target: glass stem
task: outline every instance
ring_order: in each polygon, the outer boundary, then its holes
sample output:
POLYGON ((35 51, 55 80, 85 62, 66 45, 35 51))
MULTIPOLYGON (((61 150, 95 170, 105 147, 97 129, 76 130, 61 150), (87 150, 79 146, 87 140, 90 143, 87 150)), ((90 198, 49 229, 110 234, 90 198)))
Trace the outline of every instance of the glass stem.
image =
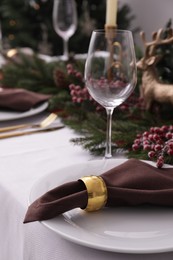
POLYGON ((69 56, 68 45, 68 40, 64 40, 63 43, 63 48, 64 52, 63 55, 66 61, 67 59, 68 61, 69 56))
POLYGON ((112 116, 114 109, 115 108, 106 108, 107 118, 107 125, 106 140, 106 147, 105 158, 111 158, 112 156, 111 145, 112 139, 111 141, 112 135, 112 116))

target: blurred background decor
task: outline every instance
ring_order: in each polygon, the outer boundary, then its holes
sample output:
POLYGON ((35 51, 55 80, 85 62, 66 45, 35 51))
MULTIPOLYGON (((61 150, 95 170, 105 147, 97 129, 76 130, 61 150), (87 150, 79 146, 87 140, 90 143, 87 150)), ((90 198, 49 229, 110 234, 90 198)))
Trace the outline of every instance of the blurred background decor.
MULTIPOLYGON (((35 51, 54 56, 55 55, 61 55, 63 47, 61 38, 57 35, 53 26, 52 18, 53 8, 53 0, 1 0, 0 5, 0 18, 2 26, 3 44, 5 49, 9 48, 24 47, 30 47, 35 51)), ((96 1, 98 0, 76 0, 78 21, 77 30, 70 40, 70 51, 76 53, 86 53, 88 49, 88 45, 91 33, 94 28, 104 28, 106 1, 104 0, 96 1)), ((131 26, 132 20, 136 18, 132 13, 129 5, 125 4, 119 9, 118 22, 119 28, 126 29, 131 26)), ((136 28, 133 28, 135 33, 136 28)))
POLYGON ((72 1, 66 0, 54 0, 53 9, 53 16, 52 14, 53 25, 55 32, 62 38, 63 42, 63 54, 62 59, 67 60, 69 59, 69 40, 73 35, 75 32, 77 28, 77 13, 76 4, 75 0, 70 0, 72 1))

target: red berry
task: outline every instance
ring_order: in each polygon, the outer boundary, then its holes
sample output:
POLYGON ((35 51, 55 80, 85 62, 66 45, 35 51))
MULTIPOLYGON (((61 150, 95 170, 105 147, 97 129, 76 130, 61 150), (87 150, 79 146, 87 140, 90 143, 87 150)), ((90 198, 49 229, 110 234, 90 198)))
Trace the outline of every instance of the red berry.
POLYGON ((154 127, 153 131, 154 129, 154 133, 158 134, 159 132, 160 134, 160 128, 158 127, 154 127))
POLYGON ((157 163, 156 164, 158 168, 162 168, 162 167, 164 163, 164 159, 163 155, 160 155, 157 160, 157 163))
POLYGON ((148 137, 149 133, 150 132, 145 131, 143 134, 143 137, 148 137))
POLYGON ((167 154, 169 155, 173 155, 173 149, 168 149, 167 154))
POLYGON ((151 133, 154 133, 154 127, 151 127, 150 130, 151 133))
POLYGON ((151 134, 149 134, 148 139, 151 141, 153 141, 153 135, 151 134))
POLYGON ((135 139, 134 143, 136 144, 140 144, 141 140, 140 142, 140 139, 135 139))
POLYGON ((150 150, 151 148, 152 147, 148 144, 145 144, 143 147, 144 150, 150 150))
POLYGON ((164 159, 163 155, 161 155, 157 158, 160 160, 164 160, 164 159))
POLYGON ((169 147, 169 148, 173 149, 173 141, 170 140, 167 144, 169 147))
POLYGON ((172 137, 172 133, 171 132, 167 132, 165 135, 165 136, 167 139, 171 139, 172 137))
POLYGON ((147 140, 143 140, 143 146, 148 145, 151 143, 147 140))
POLYGON ((74 84, 70 84, 69 87, 70 91, 71 90, 75 88, 75 85, 74 84))
POLYGON ((70 93, 72 96, 76 94, 76 90, 72 89, 70 92, 70 93))
POLYGON ((173 125, 170 125, 169 127, 169 131, 173 131, 173 125))
POLYGON ((133 144, 132 147, 133 150, 135 151, 139 149, 139 145, 137 144, 133 144))
POLYGON ((159 159, 158 159, 156 164, 158 168, 162 168, 162 167, 164 163, 164 161, 159 159))
POLYGON ((154 134, 153 137, 153 139, 157 141, 157 140, 161 139, 160 138, 158 134, 154 134))
POLYGON ((155 157, 156 153, 154 151, 150 151, 148 154, 149 158, 151 159, 155 157))
POLYGON ((159 144, 156 144, 154 147, 155 152, 156 151, 160 151, 162 148, 163 147, 159 144))
POLYGON ((169 127, 165 125, 164 124, 161 128, 161 130, 165 132, 168 131, 169 127))

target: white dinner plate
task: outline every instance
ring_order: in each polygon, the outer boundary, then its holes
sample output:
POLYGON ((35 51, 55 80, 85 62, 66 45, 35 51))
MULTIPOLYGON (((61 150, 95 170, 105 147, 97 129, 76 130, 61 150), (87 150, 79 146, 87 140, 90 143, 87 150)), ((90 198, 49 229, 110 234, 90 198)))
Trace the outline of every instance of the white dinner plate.
POLYGON ((31 108, 31 109, 24 112, 10 111, 4 111, 6 110, 0 111, 0 121, 6 121, 19 119, 35 115, 40 113, 44 111, 48 106, 48 102, 45 102, 43 103, 38 106, 34 108, 31 108))
MULTIPOLYGON (((151 253, 173 251, 173 208, 165 207, 156 207, 142 206, 140 207, 119 207, 112 209, 108 208, 92 213, 88 213, 78 208, 67 212, 55 218, 45 221, 40 222, 49 229, 57 233, 64 238, 81 245, 107 251, 129 253, 151 253)), ((107 160, 99 160, 91 161, 81 164, 73 165, 60 169, 47 175, 36 183, 33 187, 30 194, 29 203, 31 203, 41 195, 53 188, 68 181, 76 180, 80 177, 93 174, 98 175, 113 167, 123 163, 126 159, 111 159, 107 160)))

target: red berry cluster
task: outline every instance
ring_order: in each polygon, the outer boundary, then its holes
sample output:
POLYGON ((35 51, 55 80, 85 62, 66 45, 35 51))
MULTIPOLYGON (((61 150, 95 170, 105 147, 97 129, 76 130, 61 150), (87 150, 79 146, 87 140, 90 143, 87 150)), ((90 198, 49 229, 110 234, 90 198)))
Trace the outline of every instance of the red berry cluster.
MULTIPOLYGON (((80 104, 84 101, 88 100, 89 101, 93 104, 97 112, 98 111, 102 111, 103 109, 90 95, 85 85, 82 73, 78 71, 78 70, 74 68, 74 65, 69 63, 66 67, 69 78, 72 78, 71 82, 74 82, 69 85, 70 93, 72 100, 72 102, 80 104)), ((141 110, 143 110, 143 103, 141 99, 132 94, 124 103, 119 106, 119 109, 122 111, 129 112, 131 108, 137 108, 141 110)), ((108 80, 103 77, 96 81, 96 82, 92 79, 90 79, 92 84, 102 88, 107 87, 108 81, 108 80)), ((117 80, 116 82, 112 82, 111 85, 112 88, 122 88, 126 85, 125 84, 122 80, 117 80)))
POLYGON ((67 67, 67 71, 68 75, 73 77, 73 82, 76 82, 69 85, 70 93, 72 100, 72 102, 80 104, 86 100, 91 101, 97 111, 101 110, 102 109, 100 105, 91 97, 86 86, 85 86, 83 77, 81 73, 82 72, 77 71, 72 64, 68 64, 67 67))
POLYGON ((136 140, 135 138, 134 143, 131 148, 135 151, 142 149, 145 151, 148 151, 148 157, 153 160, 156 159, 156 164, 159 169, 163 166, 165 156, 172 156, 173 154, 173 125, 167 126, 165 125, 161 127, 152 127, 147 131, 142 134, 138 134, 136 140))
POLYGON ((82 72, 77 71, 72 64, 67 64, 67 71, 68 75, 73 77, 73 81, 74 83, 74 78, 76 79, 76 83, 77 84, 73 83, 69 85, 70 93, 72 100, 75 103, 80 103, 91 98, 86 87, 84 85, 83 77, 81 73, 82 72))
POLYGON ((67 74, 71 76, 73 76, 78 79, 82 81, 83 83, 83 75, 80 73, 82 72, 80 72, 73 68, 75 67, 71 64, 67 64, 66 69, 67 67, 67 74))
POLYGON ((144 103, 142 98, 141 98, 137 96, 135 95, 137 94, 132 93, 126 101, 120 105, 120 110, 123 111, 129 112, 132 108, 132 110, 137 109, 141 111, 144 111, 145 109, 144 103))
POLYGON ((81 86, 73 84, 70 84, 69 86, 70 92, 71 98, 72 96, 72 101, 75 103, 80 103, 84 101, 85 100, 92 100, 91 96, 90 96, 88 91, 86 87, 84 87, 82 88, 81 86))

